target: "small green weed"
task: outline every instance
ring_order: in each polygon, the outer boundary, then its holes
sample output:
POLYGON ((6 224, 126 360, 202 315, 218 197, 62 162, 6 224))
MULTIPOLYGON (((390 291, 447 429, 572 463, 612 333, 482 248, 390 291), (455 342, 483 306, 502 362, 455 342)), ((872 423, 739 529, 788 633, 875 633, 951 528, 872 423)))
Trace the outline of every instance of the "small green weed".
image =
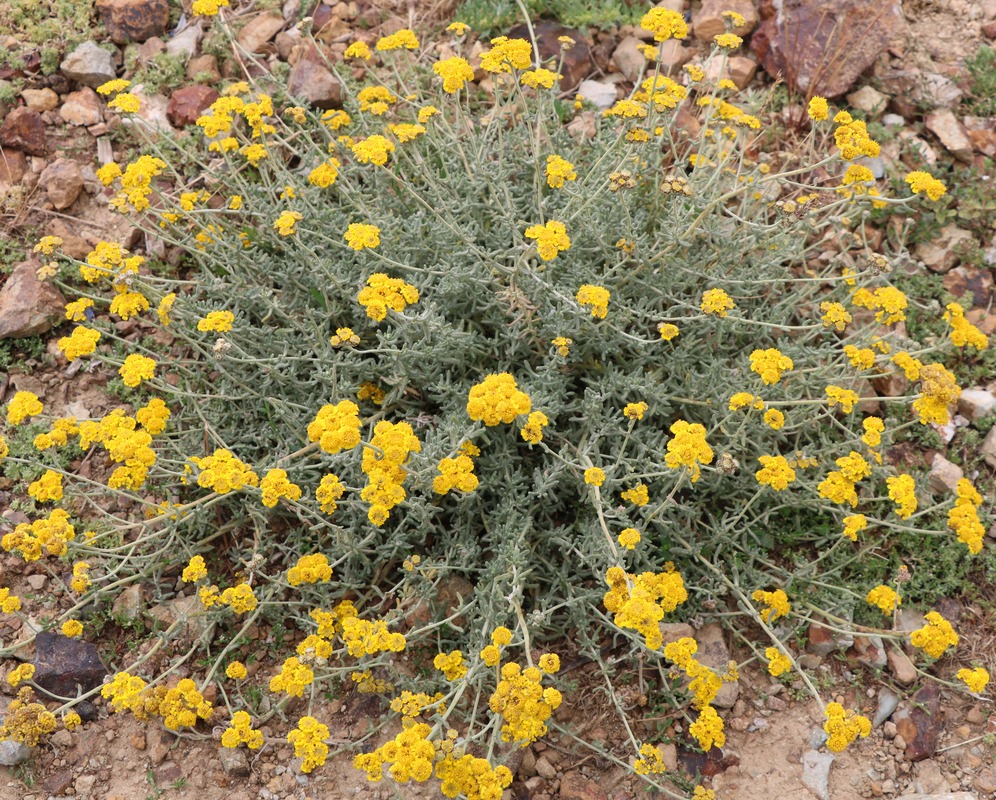
POLYGON ((967 60, 965 65, 969 74, 970 92, 963 104, 972 114, 979 116, 989 116, 996 115, 996 49, 990 46, 981 46, 973 57, 967 60))

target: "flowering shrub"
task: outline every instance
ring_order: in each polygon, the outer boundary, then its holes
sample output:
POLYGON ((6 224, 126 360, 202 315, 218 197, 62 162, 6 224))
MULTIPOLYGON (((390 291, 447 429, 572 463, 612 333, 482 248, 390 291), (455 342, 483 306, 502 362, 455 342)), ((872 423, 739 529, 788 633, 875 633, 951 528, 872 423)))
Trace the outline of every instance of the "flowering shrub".
MULTIPOLYGON (((578 97, 573 109, 593 126, 580 136, 558 119, 553 70, 537 64, 530 42, 500 37, 481 58, 494 92, 471 91, 473 72, 462 55, 416 70, 401 58, 386 85, 348 86, 345 109, 315 114, 281 100, 280 88, 233 83, 198 122, 198 136, 176 143, 186 163, 153 142, 133 163, 100 170, 115 207, 156 236, 193 254, 193 280, 156 273, 143 257, 102 242, 83 262, 59 259, 73 332, 58 341, 64 355, 117 372, 132 402, 99 420, 53 419, 34 396, 19 392, 6 409, 9 438, 35 440, 33 497, 40 503, 116 494, 146 514, 138 524, 94 502, 46 511, 3 538, 3 548, 24 558, 81 557, 79 602, 148 575, 180 571, 223 644, 214 666, 194 682, 120 672, 101 690, 115 711, 160 717, 173 730, 220 718, 225 746, 259 747, 268 716, 308 707, 286 734, 307 773, 325 762, 328 730, 311 712, 318 687, 338 682, 395 697, 403 725, 394 739, 355 759, 372 780, 439 780, 447 796, 498 797, 512 773, 477 756, 530 743, 545 734, 562 702, 556 655, 534 656, 532 642, 573 627, 584 655, 595 657, 605 629, 674 669, 675 681, 660 690, 692 698, 691 736, 706 750, 726 741, 713 699, 738 668, 717 672, 696 659, 694 639, 664 640, 659 623, 725 606, 728 619, 764 632, 755 654, 774 676, 799 674, 788 634, 814 618, 848 616, 859 603, 889 616, 900 603, 897 583, 844 594, 831 588, 844 564, 902 531, 926 531, 921 477, 902 471, 882 456, 897 428, 946 422, 960 390, 939 357, 988 342, 949 305, 950 343, 913 343, 902 332, 908 299, 888 282, 889 261, 853 234, 873 206, 923 201, 882 195, 848 161, 878 152, 863 123, 814 100, 807 150, 819 154, 802 165, 766 152, 756 101, 706 83, 698 67, 676 83, 652 61, 633 95, 597 116, 578 97), (200 692, 213 679, 246 680, 246 668, 227 654, 259 619, 277 620, 299 632, 297 649, 267 681, 278 702, 269 714, 211 707, 200 692), (85 480, 59 467, 55 452, 71 440, 102 455, 106 475, 85 480), (406 679, 393 668, 394 656, 415 643, 436 649, 430 680, 406 679), (828 264, 809 260, 810 246, 829 230, 841 230, 841 253, 828 264), (155 337, 124 343, 113 322, 134 317, 155 337), (873 386, 901 375, 906 393, 882 398, 873 386), (459 747, 440 731, 462 718, 468 729, 459 747), (799 531, 800 512, 826 521, 824 528, 799 531), (453 586, 464 587, 451 607, 436 600, 453 586), (773 559, 770 551, 790 541, 794 557, 773 559), (164 187, 166 169, 192 184, 164 187)), ((980 498, 968 480, 940 509, 968 554, 981 549, 980 498)), ((867 719, 830 703, 825 727, 834 751, 867 734, 867 719)), ((958 642, 951 625, 935 613, 911 641, 935 659, 958 642)), ((658 42, 688 34, 681 15, 655 8, 644 21, 658 42)), ((638 772, 652 780, 664 770, 652 748, 633 740, 638 772)), ((378 41, 382 57, 421 46, 411 30, 378 41)), ((938 196, 933 180, 913 173, 912 191, 938 196)), ((713 59, 740 40, 719 36, 713 59)), ((975 692, 986 685, 975 671, 962 679, 975 692)))

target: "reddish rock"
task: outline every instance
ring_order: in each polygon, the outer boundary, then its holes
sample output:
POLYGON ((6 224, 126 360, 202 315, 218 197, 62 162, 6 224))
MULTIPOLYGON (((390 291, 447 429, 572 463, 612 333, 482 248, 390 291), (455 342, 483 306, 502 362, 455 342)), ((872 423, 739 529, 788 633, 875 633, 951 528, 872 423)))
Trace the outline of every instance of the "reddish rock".
POLYGON ((559 796, 562 800, 607 800, 607 794, 597 783, 584 777, 577 771, 571 771, 563 775, 560 783, 559 796))
MULTIPOLYGON (((540 60, 544 62, 553 58, 556 64, 560 62, 563 51, 563 62, 559 68, 562 78, 560 82, 561 91, 573 91, 591 72, 591 52, 583 32, 546 20, 541 20, 533 24, 540 60), (576 44, 564 53, 558 38, 562 36, 569 36, 576 44)), ((523 38, 529 40, 529 29, 524 25, 517 25, 508 34, 509 38, 523 38)))
POLYGON ((49 88, 43 88, 41 89, 24 89, 21 93, 21 97, 29 109, 40 113, 53 110, 58 107, 59 97, 57 93, 49 88))
POLYGON ((292 68, 288 82, 288 93, 293 97, 302 99, 313 106, 322 109, 338 108, 342 106, 343 87, 339 81, 325 65, 321 54, 312 46, 297 62, 292 68))
POLYGON ((274 11, 269 11, 253 17, 242 29, 237 36, 238 43, 249 53, 254 53, 258 51, 284 27, 285 21, 281 13, 274 11))
POLYGON ((961 301, 962 305, 966 307, 973 306, 985 309, 989 307, 994 293, 994 280, 990 270, 962 265, 951 269, 943 278, 943 285, 945 289, 961 301))
POLYGON ((59 113, 63 120, 68 124, 76 126, 86 126, 98 124, 103 121, 104 105, 94 90, 88 86, 67 95, 59 113))
POLYGON ((58 210, 66 209, 75 202, 84 186, 84 180, 82 172, 78 164, 73 160, 60 158, 49 164, 41 174, 39 181, 40 185, 44 187, 53 206, 58 210))
POLYGON ((812 95, 836 97, 848 91, 858 77, 876 61, 896 34, 903 20, 898 0, 785 0, 778 4, 768 4, 761 10, 767 14, 751 38, 751 47, 758 55, 765 69, 773 76, 781 76, 791 88, 812 95))
POLYGON ((952 223, 941 227, 936 238, 928 242, 922 242, 915 247, 915 254, 931 271, 939 273, 946 273, 959 263, 965 252, 965 248, 972 247, 975 243, 974 237, 968 230, 962 229, 952 223))
POLYGON ((176 128, 182 128, 194 123, 220 96, 217 91, 207 86, 199 85, 191 85, 177 90, 171 96, 166 111, 169 120, 176 128))
POLYGON ((908 761, 921 761, 931 756, 935 751, 943 722, 940 705, 940 692, 936 684, 928 683, 913 696, 909 704, 904 704, 892 717, 899 733, 906 743, 905 755, 908 761))
POLYGON ((30 155, 41 156, 45 155, 48 150, 45 125, 39 114, 25 107, 19 107, 12 110, 0 126, 0 145, 20 150, 30 155))
POLYGON ((50 284, 39 281, 36 273, 41 264, 34 260, 28 260, 15 266, 0 292, 0 339, 32 336, 48 331, 63 318, 66 300, 58 289, 50 284))
POLYGON ((662 43, 657 44, 660 52, 659 60, 663 74, 672 77, 692 58, 695 52, 692 48, 684 46, 681 41, 672 38, 662 43))
POLYGON ((0 148, 0 184, 5 184, 12 185, 20 182, 27 170, 27 161, 24 153, 18 150, 0 148))
POLYGON ((945 108, 936 110, 926 116, 925 123, 926 127, 938 138, 947 150, 959 160, 968 163, 972 163, 973 149, 973 144, 964 126, 950 109, 945 108))
POLYGON ((97 0, 96 6, 113 41, 118 44, 124 44, 130 42, 143 42, 147 39, 164 34, 169 24, 169 6, 167 0, 97 0))

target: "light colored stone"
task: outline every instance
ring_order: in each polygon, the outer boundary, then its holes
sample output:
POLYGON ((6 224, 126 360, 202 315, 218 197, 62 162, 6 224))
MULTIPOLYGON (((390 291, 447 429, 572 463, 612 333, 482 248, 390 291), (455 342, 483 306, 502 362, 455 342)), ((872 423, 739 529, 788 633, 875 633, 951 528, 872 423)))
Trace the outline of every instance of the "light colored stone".
POLYGON ((582 95, 584 99, 592 103, 600 110, 604 110, 615 104, 617 97, 617 93, 615 85, 599 81, 590 80, 586 80, 581 82, 578 88, 578 93, 582 95))
POLYGON ((648 62, 639 48, 645 44, 635 36, 627 36, 619 42, 613 54, 612 59, 618 69, 628 80, 635 82, 640 78, 645 69, 648 62))
POLYGON ((98 124, 104 120, 103 108, 105 107, 94 90, 88 86, 67 95, 59 112, 60 116, 67 124, 77 126, 86 126, 98 124))
MULTIPOLYGON (((701 662, 720 675, 726 671, 728 663, 731 659, 730 651, 727 645, 724 632, 720 624, 716 623, 709 623, 697 631, 694 638, 698 644, 697 658, 701 662)), ((739 696, 740 689, 738 681, 725 681, 713 701, 714 706, 718 708, 731 708, 736 702, 739 696)))
POLYGON ((0 741, 0 765, 9 767, 18 765, 26 761, 31 757, 32 749, 23 743, 15 742, 11 740, 0 741))
POLYGON ((928 481, 928 485, 931 491, 938 494, 954 493, 958 482, 965 476, 962 468, 952 463, 939 453, 934 454, 928 481))
POLYGON ((32 589, 39 592, 45 585, 48 579, 46 575, 42 574, 28 575, 27 582, 32 589))
POLYGON ((987 434, 980 447, 980 453, 988 464, 996 469, 996 425, 987 434))
POLYGON ((899 138, 905 143, 906 147, 910 150, 923 162, 928 166, 932 166, 936 165, 938 159, 936 151, 922 138, 918 136, 911 130, 904 130, 899 133, 899 138))
POLYGON ((201 40, 204 34, 203 29, 199 21, 194 24, 190 24, 172 37, 166 44, 166 51, 169 55, 180 58, 188 59, 194 56, 197 52, 201 40))
POLYGON ((33 259, 16 265, 0 292, 0 339, 11 338, 21 338, 47 332, 64 316, 65 299, 59 290, 50 283, 39 281, 36 273, 41 264, 33 259))
POLYGON ((953 80, 937 73, 925 73, 918 76, 914 81, 910 91, 911 98, 917 102, 933 108, 950 108, 956 106, 964 93, 953 80))
POLYGON ((60 69, 67 78, 94 88, 112 79, 116 76, 111 52, 100 47, 96 42, 87 41, 75 48, 60 64, 60 69))
POLYGON ((223 771, 228 775, 235 777, 247 777, 250 773, 250 767, 247 756, 244 750, 222 747, 218 749, 218 755, 223 771))
POLYGON ((84 186, 84 179, 79 165, 73 159, 57 159, 46 167, 40 176, 40 183, 45 189, 49 199, 57 210, 62 210, 71 206, 79 196, 84 186))
POLYGON ((739 28, 735 28, 732 32, 742 37, 753 31, 759 21, 758 11, 753 0, 703 0, 702 4, 692 17, 692 24, 695 38, 701 41, 711 42, 715 36, 726 32, 726 22, 722 15, 723 11, 732 11, 740 14, 745 20, 745 24, 739 28))
POLYGON ((708 80, 717 82, 722 79, 732 80, 739 90, 745 88, 756 74, 758 63, 749 57, 743 56, 732 56, 725 59, 712 59, 706 67, 706 76, 708 80))
POLYGON ((980 389, 967 389, 962 391, 958 401, 958 412, 973 422, 977 421, 996 410, 996 393, 980 389))
POLYGON ((897 682, 903 685, 911 685, 917 680, 918 674, 911 660, 906 654, 899 650, 890 647, 887 653, 888 663, 890 671, 897 682))
POLYGON ((247 22, 237 36, 237 43, 250 53, 255 53, 284 27, 285 21, 281 13, 274 11, 270 11, 255 16, 247 22))
POLYGON ((819 800, 829 800, 830 795, 829 784, 829 772, 836 757, 831 753, 822 753, 816 750, 808 750, 802 754, 802 782, 819 800))
POLYGON ((905 794, 897 798, 897 800, 980 800, 977 796, 970 792, 947 792, 949 793, 925 794, 916 793, 912 794, 905 794))
POLYGON ((915 249, 915 254, 931 271, 939 273, 947 273, 960 262, 959 248, 964 246, 974 241, 973 235, 968 231, 953 224, 942 226, 937 237, 931 241, 918 244, 915 249))
POLYGON ((169 120, 168 112, 169 102, 168 98, 160 94, 147 94, 143 86, 139 85, 131 88, 131 93, 139 97, 140 105, 137 113, 125 115, 122 120, 125 124, 134 125, 142 125, 153 131, 170 132, 175 132, 169 120))
POLYGON ((876 116, 884 111, 888 102, 888 96, 867 85, 847 95, 847 100, 851 107, 861 111, 870 116, 876 116))
POLYGON ((49 88, 43 88, 41 89, 25 89, 21 92, 21 96, 28 108, 40 113, 55 109, 58 105, 59 99, 58 94, 49 88))
POLYGON ((947 108, 942 108, 934 111, 927 116, 925 122, 926 127, 938 138, 947 150, 959 160, 971 164, 973 153, 973 146, 964 126, 951 110, 947 108))
POLYGON ((124 623, 130 623, 137 619, 142 612, 144 604, 143 590, 141 584, 133 584, 120 593, 115 600, 112 609, 113 618, 124 623))

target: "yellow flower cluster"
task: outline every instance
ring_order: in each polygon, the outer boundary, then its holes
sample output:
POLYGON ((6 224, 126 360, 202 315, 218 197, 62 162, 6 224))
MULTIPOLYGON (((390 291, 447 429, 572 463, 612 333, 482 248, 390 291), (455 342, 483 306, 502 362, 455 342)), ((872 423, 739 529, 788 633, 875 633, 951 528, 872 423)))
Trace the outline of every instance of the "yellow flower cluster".
POLYGON ((62 474, 50 470, 46 470, 41 477, 29 484, 28 491, 29 496, 39 503, 50 502, 55 502, 63 498, 62 474))
POLYGON ((78 594, 82 594, 88 590, 92 584, 89 572, 90 566, 88 562, 84 561, 78 561, 73 566, 71 584, 71 589, 78 594))
POLYGON ((258 604, 258 600, 250 585, 244 582, 232 587, 228 588, 223 591, 217 599, 217 603, 223 605, 227 605, 236 613, 247 613, 254 610, 258 604))
POLYGON ((237 711, 232 717, 230 725, 222 734, 221 743, 223 747, 233 749, 244 743, 250 750, 260 749, 264 743, 264 737, 261 731, 252 728, 252 721, 250 715, 244 711, 237 711))
POLYGON ((300 487, 289 481, 286 470, 280 469, 271 469, 264 476, 260 482, 259 487, 261 491, 263 505, 269 508, 274 508, 282 497, 295 501, 303 495, 300 487))
POLYGON ((84 628, 83 624, 77 620, 66 620, 61 627, 61 631, 63 635, 69 638, 81 638, 84 628))
POLYGON ((782 373, 793 369, 794 365, 792 359, 784 355, 776 348, 769 348, 764 350, 758 349, 753 350, 750 355, 751 370, 760 376, 766 385, 776 384, 781 379, 782 373))
POLYGON ((97 344, 101 337, 100 331, 80 326, 76 326, 69 337, 61 337, 57 343, 59 350, 63 353, 67 360, 72 361, 83 356, 92 354, 96 349, 97 344))
POLYGON ((443 458, 438 465, 439 475, 433 480, 433 489, 437 494, 444 495, 454 489, 467 493, 474 491, 479 486, 479 480, 473 472, 475 466, 471 455, 479 455, 480 451, 472 444, 468 442, 463 444, 456 458, 443 458))
POLYGON ((772 592, 761 590, 755 590, 751 596, 754 601, 767 606, 759 612, 762 619, 765 623, 770 623, 780 618, 789 614, 791 609, 786 593, 783 590, 779 589, 772 592))
POLYGON ((950 338, 953 345, 957 347, 971 346, 979 350, 987 349, 988 343, 988 337, 966 319, 964 309, 957 303, 949 303, 942 318, 951 326, 950 338))
POLYGON ((778 677, 792 669, 792 663, 790 658, 786 654, 776 647, 768 647, 765 651, 765 656, 768 660, 768 671, 773 677, 778 677))
POLYGON ((18 391, 9 402, 6 415, 8 424, 16 426, 31 417, 41 414, 44 410, 43 405, 34 393, 27 391, 18 391))
POLYGON ((634 771, 639 775, 662 774, 667 771, 660 749, 652 744, 648 743, 643 743, 638 750, 640 756, 633 764, 634 771))
POLYGON ((957 538, 967 546, 971 554, 977 554, 981 551, 985 533, 985 529, 978 515, 978 509, 982 502, 982 498, 968 479, 962 478, 957 482, 955 504, 948 514, 948 527, 957 534, 957 538))
POLYGON ((469 62, 462 57, 454 56, 436 62, 433 66, 434 73, 443 79, 443 89, 445 93, 454 94, 464 87, 465 83, 474 79, 474 71, 469 62))
POLYGON ((440 790, 446 797, 456 798, 462 794, 469 800, 500 800, 504 790, 510 786, 513 778, 511 770, 505 766, 492 767, 488 761, 468 754, 457 757, 451 752, 447 752, 441 761, 436 764, 436 777, 441 781, 440 790))
POLYGON ((222 310, 209 312, 204 318, 198 321, 197 330, 203 332, 216 332, 223 333, 231 330, 234 320, 234 313, 222 310))
POLYGON ((54 509, 48 517, 39 519, 32 523, 22 523, 16 526, 14 530, 4 535, 0 541, 0 545, 7 552, 17 551, 26 562, 39 560, 44 552, 57 557, 64 555, 67 550, 67 543, 75 537, 75 527, 69 523, 69 514, 61 509, 54 509))
POLYGON ((203 488, 210 489, 220 494, 241 490, 244 486, 257 487, 259 482, 258 476, 251 467, 234 456, 232 452, 226 449, 216 449, 212 455, 202 458, 191 456, 189 460, 200 469, 197 479, 197 484, 203 488))
POLYGON ((309 773, 319 766, 324 764, 330 750, 324 741, 330 736, 328 728, 311 716, 300 717, 297 727, 288 733, 287 741, 294 746, 295 757, 302 759, 301 769, 302 773, 309 773))
POLYGON ((167 166, 166 162, 154 156, 142 155, 133 162, 129 163, 120 176, 122 189, 120 193, 110 200, 110 205, 120 212, 127 213, 130 205, 132 211, 139 212, 146 210, 150 207, 149 197, 153 191, 151 184, 153 179, 159 176, 167 166))
POLYGON ((595 467, 590 467, 585 470, 583 475, 585 484, 597 487, 602 486, 606 478, 605 472, 601 468, 595 467))
POLYGON ((946 425, 950 418, 948 407, 961 396, 961 388, 957 385, 954 375, 939 362, 920 366, 919 377, 921 384, 921 395, 911 403, 913 408, 918 414, 922 424, 934 423, 940 425, 946 425))
POLYGON ((722 719, 711 705, 707 705, 702 708, 696 721, 689 726, 689 731, 697 740, 701 748, 707 752, 714 746, 722 748, 726 742, 722 719))
POLYGON ((852 296, 852 303, 856 306, 875 311, 876 320, 886 325, 893 325, 906 319, 905 312, 908 306, 908 301, 906 296, 902 291, 891 286, 884 286, 871 291, 863 288, 856 290, 852 296))
POLYGON ((316 498, 323 513, 330 515, 334 513, 338 507, 337 501, 341 498, 345 491, 345 487, 336 475, 330 473, 323 476, 316 490, 316 498))
POLYGON ((419 42, 413 31, 409 29, 401 29, 395 33, 381 38, 376 43, 375 49, 380 52, 384 52, 402 49, 414 50, 419 48, 419 42))
POLYGON ((36 669, 34 665, 29 663, 22 663, 10 671, 7 676, 7 682, 12 687, 16 687, 25 681, 31 680, 34 676, 36 669))
POLYGON ((977 667, 973 669, 963 668, 957 672, 955 677, 963 682, 972 693, 982 693, 989 682, 990 676, 987 670, 981 667, 977 667))
POLYGON ((593 318, 604 319, 607 315, 608 304, 610 299, 610 292, 603 287, 590 284, 583 284, 576 293, 576 299, 578 303, 584 307, 590 307, 590 312, 593 318))
POLYGON ((4 613, 12 613, 21 609, 21 602, 19 597, 10 593, 10 589, 3 586, 0 590, 0 610, 4 613))
POLYGON ((363 447, 361 467, 369 481, 361 492, 361 498, 371 504, 367 518, 375 525, 380 526, 387 520, 391 509, 403 501, 407 495, 402 485, 408 474, 404 467, 411 453, 421 452, 421 445, 408 422, 391 423, 387 421, 379 421, 375 427, 370 447, 363 447))
POLYGON ((333 185, 336 181, 338 177, 338 170, 342 166, 338 159, 330 158, 324 162, 311 170, 308 175, 308 182, 320 188, 327 188, 333 185))
POLYGON ((205 561, 202 555, 194 555, 188 562, 181 575, 181 581, 188 583, 192 583, 197 582, 207 577, 207 570, 205 561))
MULTIPOLYGON (((693 657, 699 648, 697 642, 689 637, 684 637, 676 641, 670 642, 663 648, 665 657, 676 664, 691 679, 688 688, 693 696, 692 702, 694 707, 704 712, 709 708, 722 686, 723 678, 693 657)), ((722 724, 720 720, 718 732, 722 733, 722 724)), ((704 749, 709 749, 710 745, 703 744, 704 749)), ((712 728, 711 724, 706 724, 706 729, 712 728)), ((730 679, 734 678, 731 672, 730 679)))
POLYGON ((384 166, 387 162, 389 154, 395 152, 395 144, 381 134, 374 134, 359 142, 352 144, 351 150, 358 163, 363 164, 371 163, 378 166, 384 166))
POLYGON ((47 433, 38 434, 33 441, 33 445, 39 452, 58 446, 65 446, 70 438, 78 435, 80 431, 75 417, 59 418, 53 422, 51 430, 47 433))
POLYGON ((938 201, 947 191, 946 187, 943 182, 935 178, 927 172, 923 171, 912 171, 904 179, 910 186, 911 190, 914 194, 925 193, 931 201, 938 201))
POLYGON ((853 345, 845 345, 843 350, 851 365, 860 369, 870 369, 874 366, 875 358, 875 354, 873 350, 869 348, 859 348, 853 345))
POLYGON ((521 431, 521 435, 523 439, 531 444, 537 444, 543 440, 543 429, 550 424, 546 415, 540 411, 534 411, 528 415, 527 420, 521 431))
POLYGON ((575 181, 577 176, 572 163, 564 159, 558 155, 551 155, 547 157, 546 172, 546 177, 548 185, 552 188, 559 188, 563 187, 565 181, 575 181))
POLYGON ((758 410, 762 410, 766 407, 764 401, 758 396, 745 392, 737 392, 731 396, 728 407, 730 411, 734 411, 749 408, 753 408, 758 410))
POLYGON ((273 226, 280 236, 289 236, 296 233, 296 223, 303 218, 301 212, 286 210, 281 213, 274 222, 273 226))
POLYGON ((643 483, 639 483, 633 487, 621 493, 621 497, 637 506, 645 506, 649 501, 649 494, 647 486, 643 483))
POLYGON ((813 96, 809 102, 807 110, 809 118, 814 121, 823 121, 827 119, 829 114, 828 102, 826 98, 819 96, 813 96))
POLYGON ((468 668, 460 650, 454 650, 447 654, 439 653, 434 657, 433 666, 444 674, 447 680, 452 681, 457 680, 463 677, 467 674, 468 668))
POLYGON ((630 527, 622 530, 618 536, 618 541, 621 546, 629 550, 635 549, 636 545, 639 544, 642 538, 638 530, 630 527))
POLYGON ((839 703, 832 702, 827 705, 825 710, 826 720, 823 727, 828 736, 827 747, 833 752, 841 752, 858 737, 865 738, 871 733, 871 722, 865 717, 844 709, 839 703))
POLYGON ((857 533, 867 527, 867 520, 864 514, 856 514, 843 517, 844 528, 841 534, 852 541, 857 541, 857 533))
POLYGON ((288 570, 287 577, 288 583, 294 587, 304 583, 328 582, 332 576, 332 569, 325 554, 317 553, 300 557, 296 565, 288 570))
POLYGON ((544 68, 530 70, 523 73, 520 80, 523 85, 536 89, 542 88, 549 89, 553 87, 554 83, 564 77, 560 74, 544 68))
POLYGON ((703 294, 700 305, 700 309, 704 312, 710 314, 715 314, 723 319, 727 316, 727 312, 735 307, 735 303, 723 289, 707 289, 703 294))
POLYGON ((869 591, 866 597, 866 601, 871 605, 878 607, 883 614, 887 616, 892 615, 897 607, 901 604, 901 598, 895 590, 883 584, 880 584, 869 591))
POLYGON ((841 111, 834 118, 834 122, 839 124, 834 133, 836 145, 840 149, 843 160, 851 161, 860 156, 872 158, 878 157, 881 148, 869 135, 864 121, 854 119, 846 111, 841 111))
MULTIPOLYGON (((682 85, 663 75, 659 75, 642 81, 640 90, 633 94, 633 100, 639 103, 652 102, 657 112, 676 108, 679 102, 687 97, 687 89, 682 85)), ((679 192, 677 185, 670 187, 679 192)))
POLYGON ((321 449, 326 453, 334 455, 342 450, 352 449, 360 443, 360 430, 359 407, 351 401, 344 400, 334 405, 328 404, 319 409, 315 419, 307 426, 307 435, 310 442, 318 442, 321 449))
POLYGON ((279 673, 269 680, 269 690, 274 693, 282 691, 293 697, 302 697, 305 688, 314 681, 314 673, 307 665, 302 663, 297 657, 289 657, 283 663, 279 673))
POLYGON ((757 458, 763 467, 754 474, 759 484, 769 486, 776 491, 785 490, 796 478, 795 471, 789 464, 786 458, 780 455, 776 456, 766 456, 757 458))
POLYGON ((566 232, 566 227, 562 222, 554 221, 549 221, 544 225, 534 225, 527 228, 525 232, 525 236, 536 241, 538 254, 542 260, 547 261, 555 259, 560 252, 568 250, 572 244, 566 232))
POLYGON ((925 615, 926 624, 921 628, 911 632, 911 642, 913 646, 923 650, 927 655, 935 659, 940 658, 949 647, 957 646, 959 639, 950 622, 934 610, 925 615))
POLYGON ((887 478, 888 495, 896 504, 896 514, 902 519, 906 519, 916 511, 918 504, 915 491, 916 487, 913 477, 907 474, 887 478))
POLYGON ((562 702, 562 695, 556 688, 542 686, 543 671, 536 667, 529 667, 523 671, 517 663, 504 664, 500 673, 501 677, 495 690, 489 699, 489 707, 493 713, 501 715, 503 722, 501 730, 503 741, 517 742, 521 748, 541 738, 547 731, 546 721, 562 702))
POLYGON ((9 705, 5 713, 4 724, 0 726, 0 741, 13 741, 32 747, 37 746, 42 738, 56 730, 57 722, 55 715, 48 711, 42 703, 32 702, 33 693, 30 687, 22 687, 17 696, 9 705))
POLYGON ((820 309, 822 313, 822 322, 825 327, 832 327, 840 332, 844 331, 846 327, 852 320, 852 316, 841 303, 835 302, 825 301, 820 304, 820 309))
POLYGON ((351 223, 344 234, 344 238, 346 242, 353 250, 360 251, 365 248, 376 248, 380 243, 380 229, 375 225, 359 223, 351 223))
POLYGON ((844 413, 851 413, 856 405, 860 400, 860 396, 854 391, 834 385, 829 385, 825 387, 825 392, 828 399, 828 407, 832 409, 839 404, 844 413))
POLYGON ((654 35, 655 41, 662 42, 671 38, 682 39, 688 36, 688 28, 682 13, 665 8, 658 7, 650 10, 641 18, 640 27, 654 35))
POLYGON ((403 722, 403 730, 397 734, 395 738, 371 753, 357 755, 352 762, 355 768, 366 772, 369 781, 380 781, 383 776, 383 765, 390 764, 389 771, 393 779, 399 783, 406 783, 411 780, 418 782, 425 782, 431 777, 435 755, 435 745, 428 739, 432 729, 428 724, 405 718, 403 722))
POLYGON ((171 414, 164 401, 159 398, 152 398, 147 405, 138 409, 135 414, 135 419, 149 434, 154 436, 160 434, 164 431, 171 414))
POLYGON ((81 275, 87 283, 94 283, 104 277, 109 277, 119 278, 130 273, 137 273, 144 260, 142 256, 133 256, 127 257, 127 252, 117 243, 101 241, 93 249, 86 257, 85 262, 79 266, 81 275))
POLYGON ((467 413, 472 420, 483 421, 486 426, 494 426, 502 423, 511 424, 517 416, 529 413, 532 407, 529 395, 519 390, 513 376, 508 373, 494 373, 486 376, 480 383, 476 384, 470 389, 467 405, 467 413))
POLYGON ((684 466, 689 468, 692 483, 696 482, 699 478, 701 473, 699 464, 710 464, 713 459, 713 452, 705 439, 706 432, 703 425, 679 419, 670 426, 670 432, 675 435, 668 441, 665 462, 668 468, 675 469, 684 466))
POLYGON ((125 385, 131 388, 135 388, 144 380, 149 380, 153 378, 157 364, 154 359, 138 354, 129 354, 118 371, 125 385))
POLYGON ((643 635, 647 648, 655 651, 662 646, 663 640, 659 624, 665 614, 674 611, 677 606, 687 600, 688 596, 681 574, 673 569, 673 565, 667 564, 664 573, 645 572, 638 575, 629 574, 619 567, 610 567, 606 573, 606 582, 610 588, 603 598, 604 605, 609 612, 614 614, 614 622, 618 627, 634 629, 643 635))
POLYGON ((384 320, 389 308, 397 312, 403 312, 407 305, 419 302, 419 293, 417 288, 398 278, 392 278, 383 273, 376 273, 367 278, 367 285, 359 292, 357 300, 365 309, 368 317, 378 322, 384 320))
POLYGON ((481 53, 481 68, 488 72, 495 73, 510 73, 513 69, 524 70, 531 66, 532 52, 532 46, 526 39, 512 39, 502 36, 491 40, 492 49, 481 53))
POLYGON ((849 503, 854 508, 858 502, 856 490, 856 484, 871 474, 871 467, 862 455, 852 450, 849 455, 836 459, 835 463, 841 470, 831 471, 817 487, 820 496, 837 504, 849 503))
POLYGON ((400 652, 405 649, 407 642, 403 634, 389 631, 385 622, 381 620, 371 622, 355 616, 346 616, 341 621, 342 628, 341 635, 350 655, 358 658, 364 655, 371 655, 379 651, 400 652))
POLYGON ((197 689, 194 681, 190 679, 182 679, 174 687, 169 689, 162 695, 154 712, 163 718, 163 723, 167 729, 176 731, 183 727, 194 727, 199 719, 207 720, 212 716, 213 708, 197 689))

